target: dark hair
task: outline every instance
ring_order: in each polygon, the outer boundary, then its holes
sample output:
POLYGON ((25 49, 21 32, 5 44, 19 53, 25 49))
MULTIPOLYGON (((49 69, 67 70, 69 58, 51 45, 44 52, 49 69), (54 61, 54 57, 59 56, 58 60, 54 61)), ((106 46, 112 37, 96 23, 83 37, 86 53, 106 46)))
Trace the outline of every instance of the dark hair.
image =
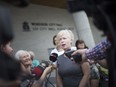
POLYGON ((0 6, 0 79, 4 81, 13 81, 17 80, 20 76, 21 72, 21 66, 19 62, 14 59, 16 58, 13 58, 6 53, 2 51, 1 46, 4 46, 9 42, 13 40, 13 34, 11 21, 10 16, 10 12, 8 8, 6 7, 0 6))
POLYGON ((76 48, 79 49, 77 45, 80 44, 82 44, 83 43, 85 47, 83 48, 88 48, 83 40, 77 40, 75 43, 76 48))
POLYGON ((54 35, 53 38, 53 44, 56 45, 55 39, 57 35, 54 35))
POLYGON ((2 79, 6 81, 14 81, 18 79, 20 77, 21 73, 21 66, 19 62, 20 61, 15 60, 15 58, 13 58, 7 54, 3 52, 0 51, 0 79, 2 79))
POLYGON ((12 23, 11 25, 12 21, 11 23, 11 17, 10 10, 6 7, 0 6, 0 45, 6 44, 11 41, 13 40, 14 34, 13 36, 12 23))

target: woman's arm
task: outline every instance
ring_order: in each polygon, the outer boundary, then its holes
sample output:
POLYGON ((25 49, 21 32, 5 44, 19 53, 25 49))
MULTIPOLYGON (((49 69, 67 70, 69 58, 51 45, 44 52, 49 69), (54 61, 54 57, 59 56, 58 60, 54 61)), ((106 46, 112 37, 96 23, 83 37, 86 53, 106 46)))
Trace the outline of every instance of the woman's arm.
POLYGON ((47 75, 53 70, 52 66, 50 66, 46 67, 46 68, 38 81, 31 86, 33 87, 42 87, 43 85, 43 83, 47 75))
POLYGON ((101 59, 103 60, 97 60, 97 64, 98 62, 102 67, 107 68, 108 68, 107 61, 106 59, 101 59))
POLYGON ((83 76, 80 82, 79 87, 86 87, 87 84, 89 80, 90 74, 90 66, 88 62, 82 62, 81 67, 82 67, 83 75, 83 76))
POLYGON ((58 73, 58 69, 57 72, 56 78, 57 82, 57 85, 56 83, 57 87, 63 87, 62 79, 61 78, 59 74, 58 73))

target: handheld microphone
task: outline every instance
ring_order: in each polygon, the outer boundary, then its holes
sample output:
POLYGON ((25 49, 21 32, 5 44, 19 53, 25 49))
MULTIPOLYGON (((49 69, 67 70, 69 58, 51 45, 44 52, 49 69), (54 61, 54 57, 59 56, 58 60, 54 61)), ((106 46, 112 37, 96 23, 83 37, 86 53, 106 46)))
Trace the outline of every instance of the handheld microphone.
POLYGON ((44 68, 40 65, 38 65, 38 66, 33 68, 32 73, 35 79, 35 80, 39 80, 39 79, 43 73, 44 72, 44 68))
POLYGON ((33 76, 34 75, 35 80, 38 80, 40 78, 44 71, 46 67, 48 67, 50 65, 49 61, 43 61, 39 64, 41 65, 37 65, 39 66, 33 68, 32 71, 33 76))
POLYGON ((74 60, 77 64, 77 62, 81 62, 82 60, 82 55, 78 53, 74 55, 71 54, 75 51, 74 50, 70 51, 72 50, 69 50, 63 53, 67 56, 67 57, 73 61, 74 60))
POLYGON ((75 51, 73 50, 68 50, 63 53, 67 56, 67 57, 71 59, 72 55, 71 54, 75 51))
POLYGON ((52 53, 49 58, 50 61, 55 62, 57 60, 58 54, 56 53, 52 53))
POLYGON ((79 62, 83 61, 82 60, 82 55, 78 53, 76 55, 72 55, 73 58, 76 63, 79 62))
POLYGON ((42 61, 40 64, 44 69, 50 65, 50 62, 48 61, 42 61))
POLYGON ((24 81, 23 79, 20 85, 20 87, 31 87, 34 82, 34 81, 39 80, 44 71, 44 69, 41 65, 37 65, 39 66, 33 68, 32 71, 32 75, 28 75, 30 76, 26 75, 25 78, 23 75, 24 81))

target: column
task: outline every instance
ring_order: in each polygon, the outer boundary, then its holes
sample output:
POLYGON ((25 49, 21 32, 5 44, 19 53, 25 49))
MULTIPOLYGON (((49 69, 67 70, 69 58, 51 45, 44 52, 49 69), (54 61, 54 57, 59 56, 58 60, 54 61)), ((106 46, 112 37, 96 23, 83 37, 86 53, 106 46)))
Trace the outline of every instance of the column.
POLYGON ((94 46, 95 46, 95 44, 92 33, 88 19, 87 15, 86 15, 85 11, 77 11, 79 12, 74 12, 72 13, 76 28, 77 28, 76 31, 77 31, 78 39, 80 39, 84 40, 88 47, 90 48, 94 46))

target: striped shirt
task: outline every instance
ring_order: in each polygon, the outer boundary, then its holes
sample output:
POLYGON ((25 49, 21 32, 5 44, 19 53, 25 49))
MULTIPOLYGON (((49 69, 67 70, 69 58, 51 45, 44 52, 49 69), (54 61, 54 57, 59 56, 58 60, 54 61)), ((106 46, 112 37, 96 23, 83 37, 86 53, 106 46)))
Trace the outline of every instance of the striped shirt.
POLYGON ((96 45, 94 48, 88 49, 85 55, 86 55, 87 59, 90 59, 99 60, 103 59, 107 57, 107 48, 108 50, 111 46, 111 44, 109 40, 105 39, 105 40, 96 45))

